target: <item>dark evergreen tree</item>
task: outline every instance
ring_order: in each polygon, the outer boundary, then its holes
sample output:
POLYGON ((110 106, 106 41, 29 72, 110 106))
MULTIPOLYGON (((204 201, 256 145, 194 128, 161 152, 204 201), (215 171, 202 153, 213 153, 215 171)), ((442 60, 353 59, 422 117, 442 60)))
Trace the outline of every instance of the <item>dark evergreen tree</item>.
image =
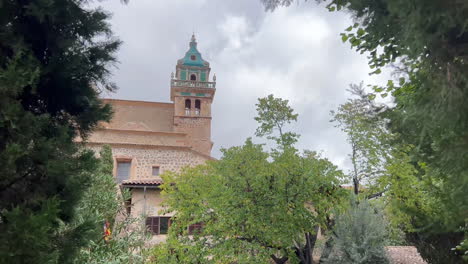
POLYGON ((74 140, 79 137, 84 139, 99 121, 110 119, 111 109, 98 99, 99 91, 116 89, 109 79, 109 68, 115 61, 114 53, 121 42, 113 38, 107 21, 109 14, 100 9, 89 7, 89 1, 73 0, 0 0, 0 242, 0 263, 67 263, 73 261, 74 256, 85 242, 91 228, 86 221, 79 225, 71 225, 75 220, 77 203, 88 185, 89 174, 96 168, 97 162, 92 152, 83 150, 74 140))

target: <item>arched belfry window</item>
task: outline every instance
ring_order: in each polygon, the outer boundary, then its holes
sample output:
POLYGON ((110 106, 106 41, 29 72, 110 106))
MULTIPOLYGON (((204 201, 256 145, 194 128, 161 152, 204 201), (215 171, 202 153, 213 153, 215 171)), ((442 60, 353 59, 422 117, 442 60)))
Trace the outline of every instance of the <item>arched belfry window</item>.
POLYGON ((185 102, 185 115, 190 115, 191 107, 191 101, 190 99, 186 99, 185 102))
POLYGON ((196 115, 200 115, 201 109, 201 101, 197 99, 196 101, 195 99, 195 113, 196 115))
POLYGON ((190 80, 192 81, 196 81, 197 79, 196 75, 195 74, 191 74, 190 76, 190 80))

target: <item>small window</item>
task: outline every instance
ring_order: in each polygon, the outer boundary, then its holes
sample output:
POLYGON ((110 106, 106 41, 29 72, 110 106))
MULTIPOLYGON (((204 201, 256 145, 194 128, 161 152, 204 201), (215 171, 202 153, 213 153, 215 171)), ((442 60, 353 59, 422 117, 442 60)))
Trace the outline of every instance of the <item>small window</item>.
POLYGON ((195 55, 191 55, 190 58, 193 62, 194 61, 196 60, 196 56, 195 55))
POLYGON ((197 78, 195 74, 191 74, 190 76, 190 80, 195 81, 196 81, 197 78))
POLYGON ((131 161, 117 161, 117 182, 120 183, 124 180, 126 180, 130 178, 131 161))
POLYGON ((146 224, 147 230, 154 234, 154 235, 167 234, 170 226, 171 224, 171 218, 169 217, 147 217, 146 220, 146 224))
POLYGON ((188 115, 189 117, 191 110, 191 101, 190 99, 186 99, 185 102, 185 115, 188 115))
POLYGON ((160 174, 160 167, 158 166, 153 166, 152 169, 152 176, 159 176, 160 174))
POLYGON ((195 102, 195 113, 196 115, 200 115, 201 107, 201 101, 197 99, 195 102))
POLYGON ((190 99, 186 99, 185 102, 185 109, 190 109, 191 107, 191 100, 190 99))

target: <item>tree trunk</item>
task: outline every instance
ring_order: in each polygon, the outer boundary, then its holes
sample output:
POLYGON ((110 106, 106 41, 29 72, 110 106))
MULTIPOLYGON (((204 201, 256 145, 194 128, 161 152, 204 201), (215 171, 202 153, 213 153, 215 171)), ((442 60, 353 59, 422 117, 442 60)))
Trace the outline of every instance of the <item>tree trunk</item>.
POLYGON ((287 262, 288 258, 287 256, 279 258, 272 254, 271 257, 276 264, 283 264, 287 262))
POLYGON ((304 247, 300 248, 296 247, 296 255, 297 255, 299 259, 301 264, 313 264, 313 252, 317 239, 317 234, 319 229, 319 225, 314 228, 315 230, 315 234, 310 234, 312 233, 308 232, 305 234, 305 239, 306 243, 304 247))

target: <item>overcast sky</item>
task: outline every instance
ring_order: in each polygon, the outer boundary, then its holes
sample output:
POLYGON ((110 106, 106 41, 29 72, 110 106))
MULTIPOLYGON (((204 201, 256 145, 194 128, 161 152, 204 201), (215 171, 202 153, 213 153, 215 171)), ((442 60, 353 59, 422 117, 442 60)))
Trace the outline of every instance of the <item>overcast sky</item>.
POLYGON ((318 5, 313 1, 301 1, 287 8, 280 8, 272 13, 266 13, 259 0, 132 0, 126 5, 114 0, 99 3, 107 10, 113 13, 111 21, 113 32, 124 42, 118 53, 119 68, 114 70, 114 80, 120 88, 117 92, 105 97, 134 100, 169 102, 170 76, 175 69, 176 61, 181 58, 187 50, 191 34, 195 32, 199 49, 204 59, 210 62, 212 71, 217 77, 217 90, 212 109, 212 139, 214 143, 212 155, 218 159, 221 155, 220 148, 241 145, 247 137, 253 136, 256 126, 254 119, 256 98, 271 94, 288 100, 300 117, 293 130, 301 135, 297 148, 320 151, 346 172, 349 167, 348 155, 349 148, 344 134, 330 122, 330 112, 350 96, 346 91, 349 84, 362 82, 376 84, 384 82, 385 77, 370 77, 366 57, 350 49, 349 45, 342 43, 339 34, 352 23, 349 15, 342 13, 329 13, 323 5, 318 5))

